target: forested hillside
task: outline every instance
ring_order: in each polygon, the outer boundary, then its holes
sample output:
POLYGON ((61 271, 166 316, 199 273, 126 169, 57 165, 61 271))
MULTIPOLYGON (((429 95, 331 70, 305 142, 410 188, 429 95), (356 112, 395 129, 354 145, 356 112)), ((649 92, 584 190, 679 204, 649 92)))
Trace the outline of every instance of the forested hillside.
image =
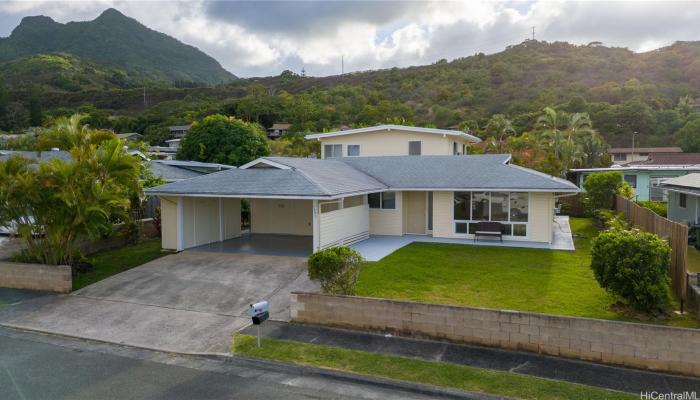
MULTIPOLYGON (((431 65, 362 72, 318 78, 306 77, 287 71, 275 77, 241 79, 213 87, 181 88, 147 85, 145 102, 142 88, 117 89, 109 79, 86 78, 85 90, 71 91, 54 88, 38 95, 44 120, 76 111, 89 112, 93 124, 121 131, 137 131, 145 134, 154 143, 164 139, 166 125, 188 123, 214 113, 231 115, 268 126, 275 122, 292 122, 292 130, 300 132, 331 130, 341 125, 368 125, 389 122, 446 127, 457 126, 484 135, 489 121, 494 114, 502 114, 511 121, 516 135, 533 130, 537 118, 547 106, 570 113, 584 112, 589 114, 594 128, 612 145, 630 146, 633 132, 638 132, 637 145, 682 145, 688 150, 700 150, 700 119, 694 108, 694 98, 700 94, 700 42, 682 42, 647 53, 635 53, 626 49, 606 47, 598 43, 583 46, 557 42, 526 41, 495 54, 479 54, 450 61, 440 60, 431 65)), ((37 88, 33 91, 5 82, 5 101, 15 113, 25 107, 24 116, 12 117, 13 124, 0 124, 0 129, 20 130, 31 124, 26 109, 29 97, 37 95, 37 88)), ((91 75, 100 77, 105 75, 98 70, 91 75)))

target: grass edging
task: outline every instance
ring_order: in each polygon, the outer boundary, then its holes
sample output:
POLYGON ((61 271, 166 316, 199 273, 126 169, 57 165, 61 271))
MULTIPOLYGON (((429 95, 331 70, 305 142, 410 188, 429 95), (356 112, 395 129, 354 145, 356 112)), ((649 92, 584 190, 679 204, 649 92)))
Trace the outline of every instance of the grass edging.
POLYGON ((309 366, 416 383, 466 391, 527 399, 543 399, 547 400, 570 399, 632 399, 637 397, 630 394, 565 382, 507 372, 490 370, 454 364, 429 361, 398 356, 354 350, 268 338, 262 338, 262 348, 256 348, 256 338, 248 335, 236 335, 233 339, 232 350, 234 354, 293 363, 309 366))

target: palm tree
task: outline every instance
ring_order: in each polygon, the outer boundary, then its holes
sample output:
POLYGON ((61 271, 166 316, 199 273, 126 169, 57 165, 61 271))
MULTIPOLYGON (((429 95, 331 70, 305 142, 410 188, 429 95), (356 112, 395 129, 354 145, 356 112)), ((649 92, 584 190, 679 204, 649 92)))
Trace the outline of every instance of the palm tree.
POLYGON ((486 126, 486 132, 490 139, 488 143, 489 147, 493 148, 495 151, 500 152, 507 138, 516 134, 516 132, 512 125, 512 123, 504 114, 494 114, 489 120, 486 126))
POLYGON ((87 125, 82 124, 82 120, 85 118, 85 114, 75 114, 69 117, 61 117, 57 118, 52 126, 40 134, 37 143, 37 150, 42 151, 57 148, 65 150, 84 147, 88 145, 98 145, 107 140, 115 139, 116 135, 109 131, 92 129, 87 125))
POLYGON ((563 168, 562 175, 574 165, 581 162, 585 156, 582 148, 580 142, 582 138, 596 133, 592 128, 592 123, 587 113, 578 113, 570 114, 563 112, 559 112, 549 107, 543 109, 544 114, 537 119, 537 125, 544 137, 549 143, 554 152, 555 157, 560 160, 563 168))

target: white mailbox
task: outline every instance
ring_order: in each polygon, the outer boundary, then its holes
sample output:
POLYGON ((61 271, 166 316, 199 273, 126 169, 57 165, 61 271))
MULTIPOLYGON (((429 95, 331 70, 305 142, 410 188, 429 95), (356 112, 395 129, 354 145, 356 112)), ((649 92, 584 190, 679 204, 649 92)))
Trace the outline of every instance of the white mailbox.
POLYGON ((269 313, 269 306, 267 301, 262 301, 250 305, 249 308, 249 315, 252 317, 265 313, 269 313))

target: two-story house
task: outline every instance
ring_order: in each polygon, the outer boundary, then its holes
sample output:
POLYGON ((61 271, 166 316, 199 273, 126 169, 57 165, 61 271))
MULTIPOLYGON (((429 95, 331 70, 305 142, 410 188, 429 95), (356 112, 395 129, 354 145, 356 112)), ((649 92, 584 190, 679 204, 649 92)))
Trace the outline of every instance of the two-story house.
POLYGON ((684 151, 679 147, 641 147, 639 148, 609 148, 608 153, 612 156, 612 160, 615 165, 623 165, 632 162, 648 161, 651 155, 661 153, 681 153, 684 151))
POLYGON ((461 131, 391 125, 308 135, 308 139, 322 142, 322 158, 263 157, 234 169, 172 183, 149 189, 146 193, 161 197, 163 248, 178 250, 199 246, 231 251, 274 246, 278 254, 283 249, 300 249, 297 255, 307 255, 314 251, 328 247, 389 238, 407 238, 411 240, 445 240, 457 243, 472 243, 479 228, 487 225, 507 243, 552 248, 556 197, 580 192, 576 185, 564 180, 512 164, 509 154, 467 155, 470 144, 480 142, 478 138, 461 131), (250 232, 241 232, 241 199, 247 199, 250 209, 250 232))

